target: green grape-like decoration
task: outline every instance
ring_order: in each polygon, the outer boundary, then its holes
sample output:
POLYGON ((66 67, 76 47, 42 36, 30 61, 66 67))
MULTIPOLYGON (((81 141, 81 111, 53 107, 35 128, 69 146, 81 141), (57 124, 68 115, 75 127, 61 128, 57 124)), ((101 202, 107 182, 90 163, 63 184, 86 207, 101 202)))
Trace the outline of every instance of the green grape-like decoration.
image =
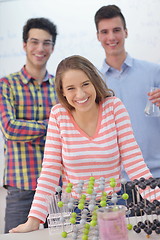
POLYGON ((127 200, 129 197, 130 196, 126 193, 125 192, 122 196, 122 199, 127 200))
POLYGON ((66 187, 66 189, 65 189, 67 193, 71 193, 72 189, 71 187, 66 187))
POLYGON ((88 240, 88 235, 84 234, 82 236, 82 240, 88 240))
POLYGON ((112 181, 110 183, 110 187, 114 188, 116 186, 116 182, 112 181))
POLYGON ((62 232, 61 235, 63 238, 67 238, 67 232, 62 232))
POLYGON ((71 215, 72 217, 76 218, 77 214, 76 212, 72 212, 71 215))
POLYGON ((93 228, 94 227, 97 225, 97 221, 95 220, 91 220, 90 224, 93 228))
POLYGON ((89 187, 89 189, 88 187, 86 191, 88 194, 92 194, 93 193, 93 189, 89 187))
POLYGON ((58 202, 58 207, 61 207, 59 208, 63 207, 64 203, 61 201, 58 202))
POLYGON ((127 224, 127 228, 128 230, 132 230, 133 227, 132 224, 127 224))
POLYGON ((116 182, 115 178, 110 178, 110 182, 116 182))
POLYGON ((90 177, 89 180, 91 181, 95 181, 95 178, 94 177, 90 177))
POLYGON ((71 224, 75 224, 76 222, 76 218, 72 217, 71 219, 70 217, 70 222, 71 224))
POLYGON ((101 207, 105 207, 107 205, 106 201, 102 200, 101 202, 100 200, 100 205, 101 207))
POLYGON ((80 209, 80 210, 84 209, 84 204, 83 203, 79 203, 78 205, 78 209, 80 209))

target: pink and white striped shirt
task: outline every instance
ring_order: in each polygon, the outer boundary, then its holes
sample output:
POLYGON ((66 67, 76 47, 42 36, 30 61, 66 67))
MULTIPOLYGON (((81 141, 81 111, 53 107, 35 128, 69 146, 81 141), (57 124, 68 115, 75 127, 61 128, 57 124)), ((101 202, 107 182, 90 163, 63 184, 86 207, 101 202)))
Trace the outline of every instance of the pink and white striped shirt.
MULTIPOLYGON (((71 114, 60 104, 54 106, 51 111, 48 128, 45 149, 42 171, 39 178, 35 196, 29 216, 32 216, 37 218, 44 222, 47 215, 47 207, 44 199, 44 195, 50 195, 54 194, 59 183, 60 174, 62 175, 63 187, 64 189, 68 182, 75 184, 79 182, 79 180, 88 180, 91 175, 98 179, 105 176, 108 180, 113 177, 118 181, 121 176, 121 166, 123 165, 128 175, 131 180, 138 179, 141 177, 148 178, 152 176, 144 161, 140 150, 134 138, 129 117, 125 107, 119 99, 115 97, 107 97, 99 106, 99 117, 96 131, 93 137, 89 137, 86 133, 81 130, 74 120, 71 114)), ((144 190, 142 194, 143 195, 145 191, 145 198, 151 196, 151 191, 144 190)), ((108 193, 112 191, 111 187, 107 186, 105 190, 108 193)), ((117 186, 117 191, 120 190, 117 186)))

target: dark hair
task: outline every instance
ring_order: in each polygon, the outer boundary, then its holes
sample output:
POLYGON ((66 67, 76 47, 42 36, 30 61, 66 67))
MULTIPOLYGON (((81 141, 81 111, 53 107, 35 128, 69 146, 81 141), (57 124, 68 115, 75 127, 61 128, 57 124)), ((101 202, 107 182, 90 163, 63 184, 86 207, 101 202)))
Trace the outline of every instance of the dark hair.
POLYGON ((28 34, 30 29, 34 28, 41 29, 46 31, 52 35, 52 40, 54 45, 56 41, 57 31, 56 25, 53 24, 55 23, 52 23, 49 19, 45 18, 30 18, 32 19, 28 19, 28 20, 24 26, 23 29, 23 42, 25 42, 26 43, 28 39, 28 34))
POLYGON ((124 17, 122 13, 120 8, 118 6, 114 5, 106 5, 108 6, 104 6, 99 9, 96 13, 94 18, 97 31, 98 31, 98 25, 101 20, 106 19, 110 19, 116 17, 120 17, 122 21, 124 28, 125 30, 126 28, 126 22, 124 17))
POLYGON ((76 70, 80 70, 84 72, 87 75, 94 87, 96 92, 96 103, 99 103, 107 97, 113 96, 114 94, 112 90, 108 89, 108 88, 100 75, 100 74, 95 66, 87 59, 81 56, 75 55, 73 55, 62 60, 59 64, 56 71, 55 81, 55 85, 58 98, 59 102, 67 109, 70 110, 74 109, 68 102, 66 98, 63 95, 62 81, 64 73, 68 71, 73 69, 76 70))

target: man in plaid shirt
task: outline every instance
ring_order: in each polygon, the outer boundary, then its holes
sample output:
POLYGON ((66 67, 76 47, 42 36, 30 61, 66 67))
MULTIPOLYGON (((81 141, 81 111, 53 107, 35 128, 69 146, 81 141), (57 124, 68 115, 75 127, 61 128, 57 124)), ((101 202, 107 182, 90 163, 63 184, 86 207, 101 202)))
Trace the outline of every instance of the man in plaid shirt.
POLYGON ((12 228, 22 223, 26 222, 35 191, 38 179, 41 169, 46 134, 49 116, 51 108, 57 101, 54 83, 54 77, 48 73, 46 69, 47 61, 53 52, 57 34, 56 26, 49 20, 45 18, 30 18, 23 28, 23 47, 26 54, 26 63, 20 71, 9 75, 0 79, 0 125, 5 141, 5 146, 4 150, 5 156, 4 187, 7 189, 5 220, 5 234, 12 228))

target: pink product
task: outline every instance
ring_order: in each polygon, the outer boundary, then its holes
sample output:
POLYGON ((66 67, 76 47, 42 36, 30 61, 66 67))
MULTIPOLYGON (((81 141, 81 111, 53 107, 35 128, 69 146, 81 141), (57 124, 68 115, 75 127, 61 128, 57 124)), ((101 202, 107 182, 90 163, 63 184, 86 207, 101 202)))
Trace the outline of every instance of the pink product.
POLYGON ((100 239, 103 240, 128 240, 128 233, 126 223, 125 212, 123 208, 121 209, 114 210, 112 209, 102 209, 98 211, 98 222, 100 239))

